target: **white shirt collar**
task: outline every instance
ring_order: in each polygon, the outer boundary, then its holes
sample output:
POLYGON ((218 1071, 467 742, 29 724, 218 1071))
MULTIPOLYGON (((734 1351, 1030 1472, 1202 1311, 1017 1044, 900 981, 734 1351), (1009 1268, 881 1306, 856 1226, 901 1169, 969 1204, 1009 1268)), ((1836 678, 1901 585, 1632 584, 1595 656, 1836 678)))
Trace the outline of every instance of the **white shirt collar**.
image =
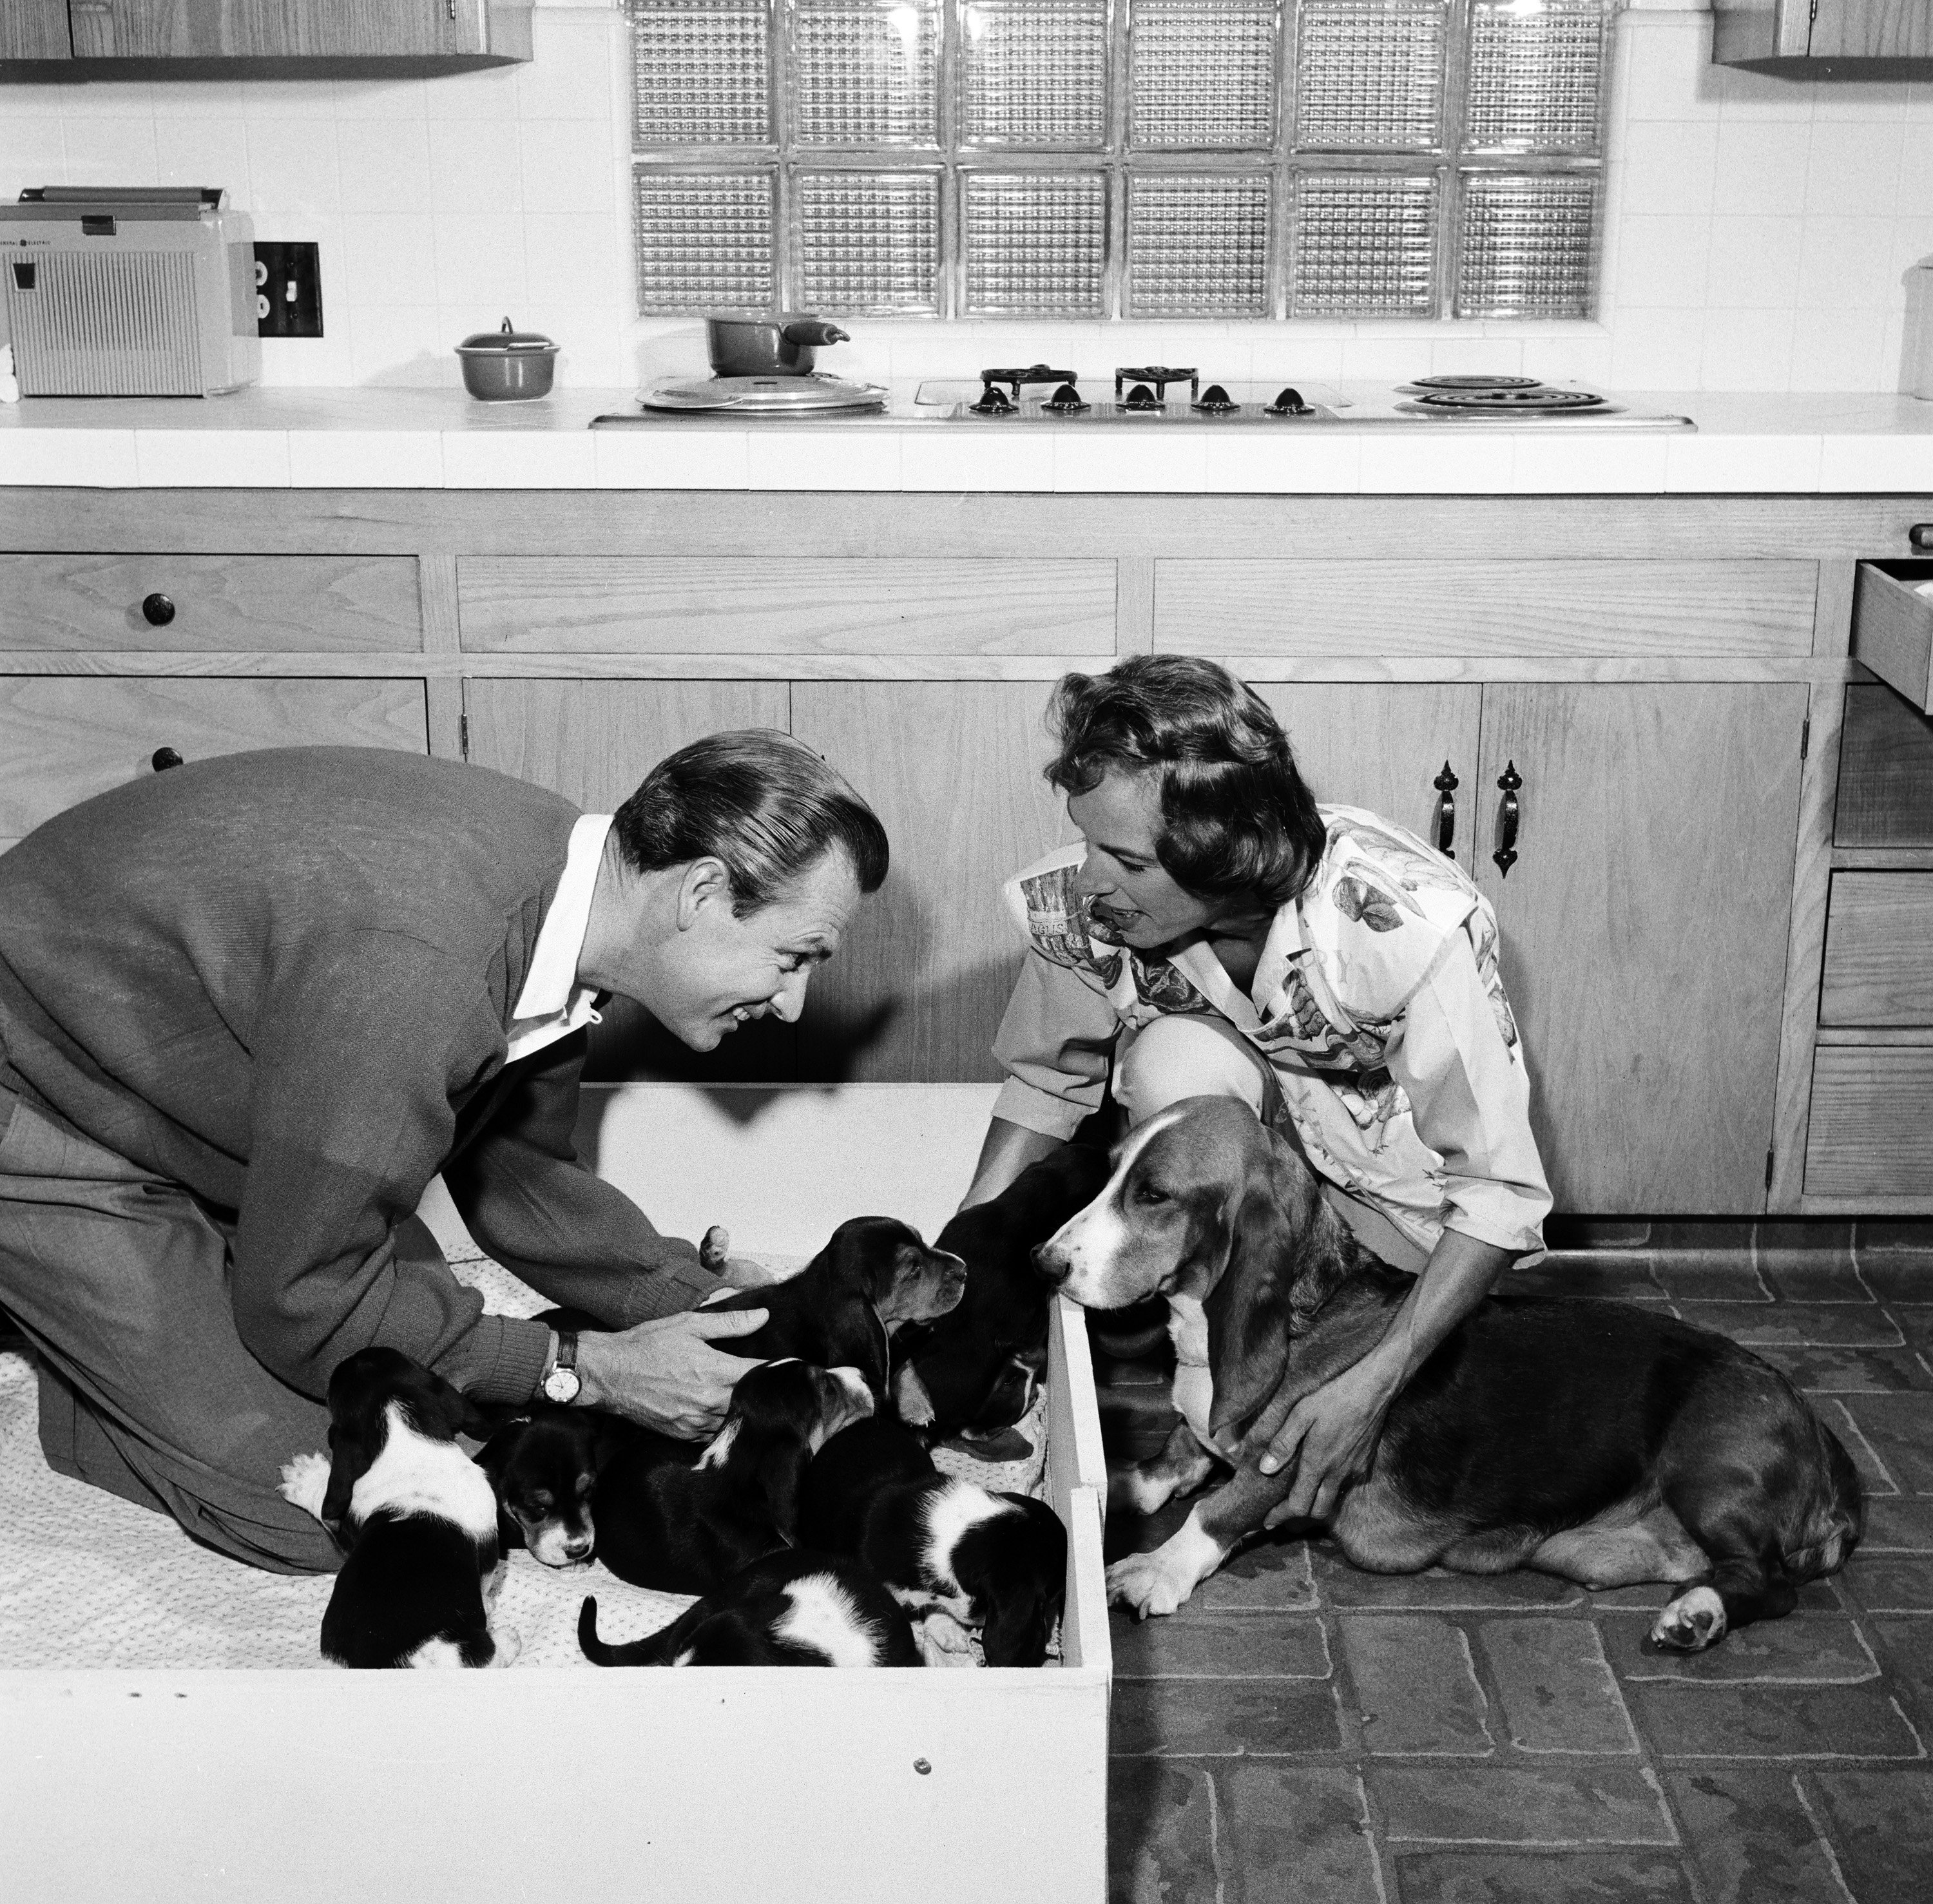
POLYGON ((594 988, 579 984, 578 973, 597 876, 613 817, 586 814, 575 821, 568 844, 566 866, 540 928, 523 986, 513 1009, 509 1055, 513 1060, 594 1019, 594 988))

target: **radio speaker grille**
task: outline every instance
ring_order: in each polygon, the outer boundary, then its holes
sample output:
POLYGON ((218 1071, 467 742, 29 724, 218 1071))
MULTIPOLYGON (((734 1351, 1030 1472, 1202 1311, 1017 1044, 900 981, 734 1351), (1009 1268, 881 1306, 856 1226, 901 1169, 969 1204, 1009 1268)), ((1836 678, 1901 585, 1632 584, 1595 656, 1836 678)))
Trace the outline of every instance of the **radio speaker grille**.
POLYGON ((102 254, 44 252, 31 257, 32 271, 0 270, 23 395, 200 395, 203 391, 196 309, 194 260, 188 252, 128 251, 102 254))

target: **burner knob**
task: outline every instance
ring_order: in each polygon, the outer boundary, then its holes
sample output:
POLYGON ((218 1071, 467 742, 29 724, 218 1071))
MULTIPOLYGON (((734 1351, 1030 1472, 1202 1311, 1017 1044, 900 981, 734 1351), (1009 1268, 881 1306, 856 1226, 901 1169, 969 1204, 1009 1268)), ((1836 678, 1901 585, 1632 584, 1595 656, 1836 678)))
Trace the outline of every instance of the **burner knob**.
POLYGON ((1265 407, 1265 414, 1273 416, 1301 416, 1312 414, 1311 408, 1305 403, 1300 391, 1293 387, 1285 387, 1281 390, 1273 404, 1265 407))
POLYGON ((1129 391, 1122 407, 1130 411, 1156 410, 1164 407, 1146 383, 1137 383, 1129 391))
POLYGON ((1071 383, 1062 383, 1042 408, 1050 411, 1063 414, 1076 414, 1086 411, 1091 407, 1081 398, 1074 384, 1071 383))
POLYGON ((1224 387, 1219 384, 1211 384, 1193 407, 1197 411, 1210 414, 1224 414, 1239 411, 1240 406, 1230 399, 1224 387))
POLYGON ((979 401, 969 408, 973 414, 985 416, 1010 414, 1016 408, 1013 400, 997 386, 989 385, 985 389, 979 401))

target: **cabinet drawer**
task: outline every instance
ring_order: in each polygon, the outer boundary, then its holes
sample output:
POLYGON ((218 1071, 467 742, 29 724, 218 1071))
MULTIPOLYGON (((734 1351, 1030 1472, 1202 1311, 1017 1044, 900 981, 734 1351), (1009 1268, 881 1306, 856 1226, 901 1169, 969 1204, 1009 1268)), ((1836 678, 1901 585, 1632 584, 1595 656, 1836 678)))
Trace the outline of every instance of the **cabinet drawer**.
POLYGON ((416 560, 410 557, 323 557, 116 553, 0 555, 0 651, 364 651, 421 649, 422 633, 416 560))
POLYGON ((152 772, 151 756, 163 745, 172 747, 187 759, 260 747, 319 744, 380 746, 427 752, 425 696, 422 680, 178 678, 140 679, 0 676, 0 849, 60 811, 128 780, 152 772))
POLYGON ((1933 1042, 1925 1045, 1845 1045, 1819 1048, 1815 1054, 1805 1184, 1806 1195, 1846 1197, 1933 1195, 1933 1042))
POLYGON ((1840 871, 1832 880, 1819 1021, 1823 1025, 1868 1027, 1933 1025, 1933 873, 1840 871))
POLYGON ((1117 581, 1113 560, 1025 561, 785 557, 727 558, 464 558, 458 561, 461 643, 469 651, 723 654, 1114 654, 1117 581))
POLYGON ((1203 560, 1168 559, 1156 562, 1155 648, 1162 651, 1330 657, 1549 655, 1806 657, 1811 651, 1817 565, 1810 561, 1574 561, 1203 560))
POLYGON ((1916 593, 1916 583, 1933 579, 1933 564, 1901 562, 1858 564, 1851 642, 1852 655, 1924 713, 1933 713, 1933 600, 1916 593))

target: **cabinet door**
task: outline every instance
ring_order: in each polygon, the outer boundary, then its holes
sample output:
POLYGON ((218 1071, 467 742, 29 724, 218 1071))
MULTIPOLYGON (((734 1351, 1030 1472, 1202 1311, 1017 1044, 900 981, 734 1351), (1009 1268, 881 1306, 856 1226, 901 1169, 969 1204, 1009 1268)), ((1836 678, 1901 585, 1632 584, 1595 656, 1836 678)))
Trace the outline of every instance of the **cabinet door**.
POLYGON ((318 56, 419 55, 480 52, 487 46, 485 0, 71 0, 74 53, 80 58, 268 58, 318 56))
POLYGON ((1478 748, 1482 689, 1472 684, 1259 684, 1257 690, 1285 725, 1303 777, 1321 802, 1364 807, 1408 829, 1432 845, 1438 843, 1440 820, 1451 823, 1451 854, 1467 871, 1473 867, 1472 819, 1477 799, 1478 748), (1439 790, 1435 784, 1447 768, 1457 786, 1439 790), (1441 805, 1446 793, 1454 806, 1446 814, 1441 805))
POLYGON ((1924 59, 1933 56, 1933 17, 1922 0, 1813 0, 1808 53, 1812 58, 1924 59))
POLYGON ((59 811, 152 769, 152 756, 168 746, 187 759, 259 747, 317 744, 378 746, 428 751, 425 690, 421 680, 173 678, 134 679, 0 677, 0 850, 59 811))
MULTIPOLYGON (((787 729, 789 696, 785 682, 697 681, 545 681, 470 678, 464 684, 468 759, 552 789, 588 812, 612 813, 663 756, 694 740, 717 732, 750 727, 787 729)), ((797 1070, 795 1027, 762 1020, 729 1036, 714 1053, 694 1053, 681 1045, 632 1000, 615 998, 594 1033, 586 1075, 594 1079, 685 1079, 714 1082, 792 1079, 797 1070)))
POLYGON ((811 1080, 979 1081, 1000 1076, 990 1048, 1021 963, 1024 944, 999 899, 1003 882, 1076 833, 1066 822, 1063 801, 1039 772, 1050 750, 1042 721, 1049 683, 837 682, 794 684, 793 731, 845 774, 879 815, 891 841, 891 872, 881 894, 867 901, 840 954, 815 978, 802 1027, 801 1076, 811 1080))
POLYGON ((1534 1123, 1559 1210, 1583 1213, 1745 1213, 1763 1209, 1772 1123, 1807 690, 1802 684, 1724 684, 1490 686, 1485 689, 1475 841, 1480 880, 1499 915, 1503 970, 1531 1066, 1534 1123), (1505 875, 1493 859, 1506 768, 1521 778, 1515 860, 1505 875))
POLYGON ((0 59, 67 59, 72 54, 67 0, 6 0, 0 7, 0 59))

